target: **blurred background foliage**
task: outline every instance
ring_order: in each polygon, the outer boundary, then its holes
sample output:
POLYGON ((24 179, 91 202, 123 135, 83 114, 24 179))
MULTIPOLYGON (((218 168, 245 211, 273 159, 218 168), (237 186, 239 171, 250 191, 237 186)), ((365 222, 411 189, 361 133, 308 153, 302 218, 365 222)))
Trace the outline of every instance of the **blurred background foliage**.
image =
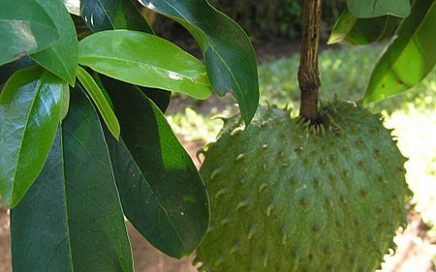
MULTIPOLYGON (((278 0, 268 1, 246 0, 242 1, 226 0, 210 0, 209 2, 215 7, 239 23, 244 30, 249 33, 251 40, 264 40, 282 38, 297 38, 301 36, 301 30, 302 0, 278 0)), ((336 19, 343 10, 346 4, 346 0, 331 0, 323 2, 323 23, 322 27, 323 33, 323 38, 327 38, 328 32, 336 19)), ((185 31, 175 23, 160 16, 156 16, 154 24, 154 28, 158 34, 167 37, 176 37, 185 31)))

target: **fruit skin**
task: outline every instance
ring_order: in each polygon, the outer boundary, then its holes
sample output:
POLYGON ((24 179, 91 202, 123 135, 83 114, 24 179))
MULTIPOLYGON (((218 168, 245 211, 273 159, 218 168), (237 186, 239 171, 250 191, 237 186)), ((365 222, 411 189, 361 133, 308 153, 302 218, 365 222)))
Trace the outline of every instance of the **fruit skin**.
POLYGON ((394 246, 392 239, 398 227, 406 225, 406 214, 405 205, 411 195, 405 180, 404 158, 399 151, 389 131, 383 127, 380 116, 374 115, 350 103, 336 102, 321 108, 321 125, 316 126, 310 125, 300 118, 291 118, 289 111, 272 107, 261 107, 250 125, 245 128, 237 116, 226 121, 217 141, 209 146, 201 173, 206 182, 210 198, 211 210, 211 225, 205 239, 198 249, 195 261, 203 264, 199 271, 219 272, 298 271, 327 271, 344 272, 357 271, 368 272, 378 268, 385 253, 394 246))

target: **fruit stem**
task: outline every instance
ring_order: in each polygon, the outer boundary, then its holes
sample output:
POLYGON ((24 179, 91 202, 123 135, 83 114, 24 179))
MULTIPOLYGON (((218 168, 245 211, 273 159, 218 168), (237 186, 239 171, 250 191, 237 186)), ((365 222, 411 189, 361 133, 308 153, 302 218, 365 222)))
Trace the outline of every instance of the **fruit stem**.
POLYGON ((299 86, 301 93, 300 115, 311 121, 315 121, 318 116, 318 98, 319 88, 321 84, 319 78, 318 63, 319 41, 321 22, 322 0, 304 0, 303 15, 303 35, 300 53, 300 63, 298 75, 299 86))

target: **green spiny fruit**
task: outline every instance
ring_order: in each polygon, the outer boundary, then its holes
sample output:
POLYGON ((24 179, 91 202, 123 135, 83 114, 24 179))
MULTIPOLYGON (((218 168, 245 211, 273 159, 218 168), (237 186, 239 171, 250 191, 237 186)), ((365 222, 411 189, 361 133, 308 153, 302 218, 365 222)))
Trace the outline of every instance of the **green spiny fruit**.
POLYGON ((374 271, 379 266, 385 253, 394 246, 392 240, 397 228, 406 224, 405 204, 411 194, 405 181, 404 158, 399 151, 388 130, 383 127, 380 116, 374 115, 349 103, 337 102, 322 108, 320 125, 310 125, 301 118, 291 118, 289 111, 272 107, 261 107, 250 125, 245 128, 237 116, 227 120, 217 142, 210 145, 201 172, 206 182, 210 197, 212 221, 207 235, 197 252, 196 261, 203 264, 200 270, 212 272, 309 271, 361 272, 374 271))

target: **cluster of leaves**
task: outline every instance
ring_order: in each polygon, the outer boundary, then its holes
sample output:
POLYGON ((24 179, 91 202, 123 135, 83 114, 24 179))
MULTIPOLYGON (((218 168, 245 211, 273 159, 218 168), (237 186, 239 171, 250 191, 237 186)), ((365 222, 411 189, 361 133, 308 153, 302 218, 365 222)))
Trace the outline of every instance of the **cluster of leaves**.
POLYGON ((391 0, 387 1, 369 0, 348 0, 348 9, 344 11, 336 23, 328 43, 345 42, 356 45, 365 45, 385 38, 394 36, 392 40, 378 61, 369 80, 362 103, 368 104, 408 90, 417 84, 432 70, 436 61, 436 54, 434 54, 434 45, 436 40, 433 34, 436 11, 435 2, 431 0, 417 0, 411 9, 409 0, 391 0))
POLYGON ((254 51, 247 36, 238 25, 212 7, 204 0, 177 1, 141 0, 142 5, 178 22, 191 32, 204 53, 204 63, 167 40, 157 37, 145 19, 130 0, 82 0, 75 12, 81 17, 71 16, 61 0, 51 1, 36 0, 2 1, 0 3, 0 35, 2 39, 0 57, 0 192, 11 208, 12 259, 14 271, 35 271, 46 270, 69 271, 133 271, 132 255, 124 221, 125 216, 149 242, 170 256, 182 257, 192 252, 202 239, 208 227, 209 213, 207 193, 203 181, 190 158, 173 133, 163 113, 168 105, 171 92, 183 93, 197 99, 205 99, 213 92, 221 95, 231 90, 238 100, 243 118, 248 123, 255 113, 258 102, 257 68, 254 51))

